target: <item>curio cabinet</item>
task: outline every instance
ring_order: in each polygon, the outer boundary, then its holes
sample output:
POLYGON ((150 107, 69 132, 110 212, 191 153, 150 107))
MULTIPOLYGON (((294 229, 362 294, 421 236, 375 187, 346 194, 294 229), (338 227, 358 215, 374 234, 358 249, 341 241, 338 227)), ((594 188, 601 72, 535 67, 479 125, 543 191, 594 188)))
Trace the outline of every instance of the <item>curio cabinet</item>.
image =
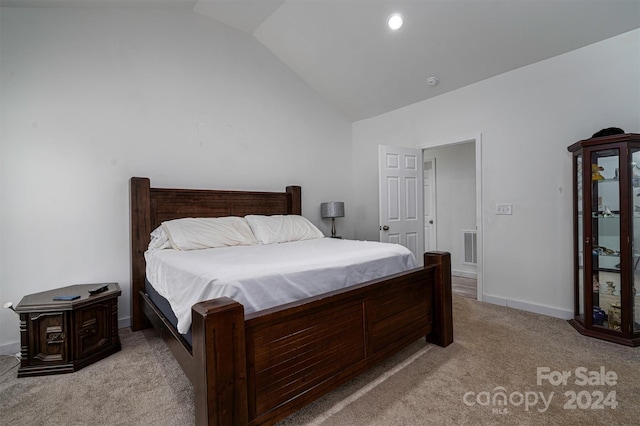
POLYGON ((637 291, 640 286, 640 134, 619 134, 582 140, 568 147, 573 156, 574 216, 574 254, 575 298, 574 317, 570 322, 581 334, 631 346, 640 346, 640 295, 637 291))

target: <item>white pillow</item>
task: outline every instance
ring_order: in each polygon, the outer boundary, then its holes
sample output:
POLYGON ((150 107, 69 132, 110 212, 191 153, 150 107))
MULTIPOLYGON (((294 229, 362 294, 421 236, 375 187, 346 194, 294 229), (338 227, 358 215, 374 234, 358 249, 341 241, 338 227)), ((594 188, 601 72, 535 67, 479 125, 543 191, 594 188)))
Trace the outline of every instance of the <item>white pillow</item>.
POLYGON ((149 250, 162 249, 166 249, 171 248, 171 243, 170 245, 169 239, 163 227, 159 226, 150 234, 151 238, 148 248, 149 250))
POLYGON ((245 218, 258 241, 263 244, 279 243, 284 242, 323 238, 324 236, 320 230, 303 216, 295 215, 274 215, 270 216, 254 215, 247 215, 245 218))
POLYGON ((210 218, 187 218, 179 219, 163 222, 162 225, 168 237, 172 248, 178 250, 189 250, 229 246, 246 245, 250 245, 258 243, 245 219, 240 217, 228 216, 230 217, 210 218))

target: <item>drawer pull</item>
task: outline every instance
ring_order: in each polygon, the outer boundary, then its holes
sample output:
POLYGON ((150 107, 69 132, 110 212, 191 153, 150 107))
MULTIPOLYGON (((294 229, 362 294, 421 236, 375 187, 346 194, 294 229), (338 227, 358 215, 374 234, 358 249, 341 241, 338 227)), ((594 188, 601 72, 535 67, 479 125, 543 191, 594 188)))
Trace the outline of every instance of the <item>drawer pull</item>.
POLYGON ((81 334, 83 335, 96 334, 96 329, 93 325, 92 327, 88 327, 81 330, 81 334))
POLYGON ((47 344, 59 344, 64 343, 65 337, 66 339, 65 333, 49 333, 47 336, 47 344))

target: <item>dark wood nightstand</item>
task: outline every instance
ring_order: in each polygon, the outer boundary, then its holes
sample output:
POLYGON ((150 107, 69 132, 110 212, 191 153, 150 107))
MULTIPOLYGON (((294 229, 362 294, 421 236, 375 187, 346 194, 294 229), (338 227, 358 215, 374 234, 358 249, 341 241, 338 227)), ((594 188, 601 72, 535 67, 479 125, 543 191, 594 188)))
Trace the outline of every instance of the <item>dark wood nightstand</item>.
POLYGON ((118 283, 109 283, 107 290, 93 295, 89 295, 89 290, 105 284, 79 284, 25 296, 15 308, 20 317, 21 351, 21 365, 18 371, 18 377, 34 376, 74 372, 90 364, 106 357, 120 350, 121 346, 118 333, 117 300, 121 290, 118 283), (77 299, 69 301, 53 301, 54 296, 79 295, 77 299))

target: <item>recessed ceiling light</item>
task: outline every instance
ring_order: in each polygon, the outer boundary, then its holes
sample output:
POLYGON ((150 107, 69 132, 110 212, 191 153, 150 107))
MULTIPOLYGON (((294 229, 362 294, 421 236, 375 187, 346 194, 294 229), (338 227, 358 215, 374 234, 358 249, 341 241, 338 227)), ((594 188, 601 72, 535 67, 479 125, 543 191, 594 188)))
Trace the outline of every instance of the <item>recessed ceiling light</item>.
POLYGON ((393 30, 397 30, 402 27, 403 23, 402 17, 398 14, 392 14, 388 19, 388 24, 389 28, 393 30))

